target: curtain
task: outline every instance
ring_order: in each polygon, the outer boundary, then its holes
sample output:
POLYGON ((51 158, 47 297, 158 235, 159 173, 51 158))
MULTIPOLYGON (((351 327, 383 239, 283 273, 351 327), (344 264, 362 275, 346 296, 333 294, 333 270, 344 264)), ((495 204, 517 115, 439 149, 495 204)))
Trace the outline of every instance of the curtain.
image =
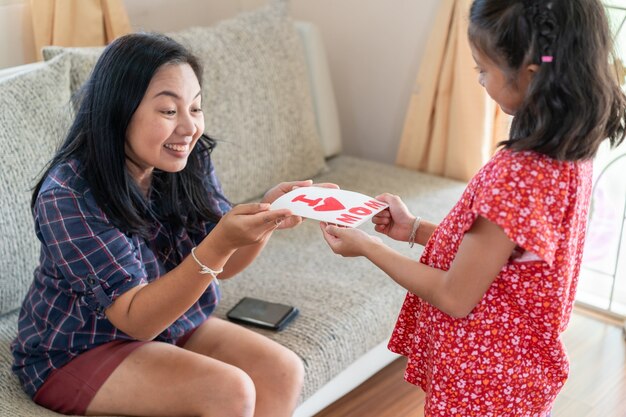
POLYGON ((38 59, 42 59, 41 51, 43 47, 48 45, 69 46, 98 46, 105 45, 120 36, 131 32, 129 20, 122 0, 30 0, 36 52, 38 59))
POLYGON ((396 161, 397 165, 412 169, 465 181, 469 180, 494 152, 496 142, 507 139, 511 118, 503 112, 478 83, 478 77, 467 38, 468 13, 471 0, 442 0, 439 7, 417 77, 407 112, 396 161))

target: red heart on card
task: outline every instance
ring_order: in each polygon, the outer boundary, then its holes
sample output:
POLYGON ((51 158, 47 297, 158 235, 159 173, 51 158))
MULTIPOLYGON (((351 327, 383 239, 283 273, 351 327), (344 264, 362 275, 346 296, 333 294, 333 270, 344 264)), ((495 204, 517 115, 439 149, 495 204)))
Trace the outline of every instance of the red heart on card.
POLYGON ((345 206, 333 197, 328 197, 323 200, 324 204, 315 207, 313 211, 334 211, 341 210, 345 209, 345 206))

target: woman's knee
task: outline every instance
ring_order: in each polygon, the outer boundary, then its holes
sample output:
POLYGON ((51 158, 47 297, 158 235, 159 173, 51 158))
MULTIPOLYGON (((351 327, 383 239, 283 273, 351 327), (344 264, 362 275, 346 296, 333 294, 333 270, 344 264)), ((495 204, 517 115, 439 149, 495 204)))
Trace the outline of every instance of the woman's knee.
POLYGON ((252 417, 254 414, 256 398, 256 392, 254 384, 252 380, 246 372, 234 367, 230 367, 217 381, 213 378, 202 381, 202 390, 205 394, 205 409, 202 415, 204 417, 214 416, 243 417, 252 417))
POLYGON ((293 370, 293 374, 295 378, 295 381, 301 389, 304 382, 305 373, 304 364, 301 358, 295 353, 290 351, 291 353, 291 369, 293 370))
POLYGON ((275 363, 275 371, 279 373, 283 381, 285 386, 292 390, 295 395, 299 395, 303 385, 305 372, 303 363, 299 356, 290 350, 285 348, 281 353, 275 363))

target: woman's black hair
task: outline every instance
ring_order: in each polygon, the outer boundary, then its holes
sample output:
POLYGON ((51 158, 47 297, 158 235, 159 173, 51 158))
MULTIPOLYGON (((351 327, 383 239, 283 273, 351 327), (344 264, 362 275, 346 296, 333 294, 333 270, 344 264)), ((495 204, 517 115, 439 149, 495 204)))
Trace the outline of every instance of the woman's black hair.
POLYGON ((192 231, 199 230, 201 221, 217 221, 221 215, 216 212, 204 185, 208 174, 205 162, 209 158, 202 153, 210 153, 216 143, 203 134, 189 156, 186 167, 180 172, 170 173, 154 169, 151 187, 152 198, 158 198, 158 210, 154 210, 127 169, 125 152, 126 132, 132 117, 142 100, 150 82, 158 69, 167 64, 187 64, 193 69, 198 81, 202 86, 202 67, 198 59, 179 43, 164 35, 152 33, 135 33, 118 38, 106 47, 96 64, 88 80, 79 92, 79 108, 69 132, 34 189, 31 202, 33 208, 44 180, 52 168, 60 163, 73 159, 78 160, 98 205, 116 226, 128 234, 138 234, 145 237, 149 237, 151 226, 150 215, 166 221, 177 231, 182 227, 192 231))
POLYGON ((610 66, 613 44, 604 8, 599 0, 474 0, 470 9, 469 38, 472 45, 498 65, 513 79, 520 69, 532 64, 539 65, 539 70, 533 76, 523 103, 514 116, 508 140, 500 144, 514 150, 533 150, 559 160, 576 160, 592 158, 596 153, 602 141, 608 138, 612 146, 617 146, 623 141, 625 133, 626 100, 617 80, 617 72, 610 66))

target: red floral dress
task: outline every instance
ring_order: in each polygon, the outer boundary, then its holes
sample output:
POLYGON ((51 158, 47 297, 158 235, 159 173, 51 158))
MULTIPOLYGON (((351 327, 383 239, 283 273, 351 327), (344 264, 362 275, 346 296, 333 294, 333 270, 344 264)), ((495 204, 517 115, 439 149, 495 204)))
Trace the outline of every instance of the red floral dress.
POLYGON ((473 178, 458 203, 436 229, 427 244, 420 261, 434 268, 448 271, 464 235, 479 215, 500 226, 518 247, 469 317, 454 319, 412 294, 408 293, 389 343, 390 350, 408 357, 405 379, 426 391, 425 416, 430 417, 502 417, 517 416, 547 417, 554 401, 566 381, 569 369, 567 356, 559 336, 566 326, 571 313, 581 261, 591 189, 592 161, 564 162, 531 151, 515 152, 501 149, 473 178))

